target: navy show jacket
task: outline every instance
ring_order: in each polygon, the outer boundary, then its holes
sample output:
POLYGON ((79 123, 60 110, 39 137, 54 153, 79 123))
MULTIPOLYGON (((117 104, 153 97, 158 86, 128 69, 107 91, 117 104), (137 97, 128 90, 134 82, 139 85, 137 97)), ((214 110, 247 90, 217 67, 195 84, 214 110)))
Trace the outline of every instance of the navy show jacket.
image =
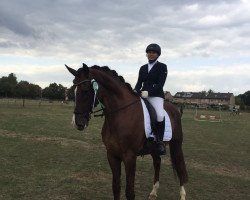
POLYGON ((135 89, 138 93, 141 91, 148 91, 149 97, 159 97, 164 98, 164 94, 163 87, 165 83, 168 71, 167 69, 167 65, 166 65, 163 63, 157 61, 148 73, 148 64, 142 65, 139 71, 139 73, 138 80, 136 84, 135 89))

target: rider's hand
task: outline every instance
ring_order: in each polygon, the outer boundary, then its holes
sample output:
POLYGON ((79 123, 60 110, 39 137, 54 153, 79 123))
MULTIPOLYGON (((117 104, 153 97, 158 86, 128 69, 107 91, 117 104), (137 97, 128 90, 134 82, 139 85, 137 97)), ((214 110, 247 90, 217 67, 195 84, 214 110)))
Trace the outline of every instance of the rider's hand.
POLYGON ((147 98, 148 96, 148 91, 141 91, 141 97, 143 98, 147 98))

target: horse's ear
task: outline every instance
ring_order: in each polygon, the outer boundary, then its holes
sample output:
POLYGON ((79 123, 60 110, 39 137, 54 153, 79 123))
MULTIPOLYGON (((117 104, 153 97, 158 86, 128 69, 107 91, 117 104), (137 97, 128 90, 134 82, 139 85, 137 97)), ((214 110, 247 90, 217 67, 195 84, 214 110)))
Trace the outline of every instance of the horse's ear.
POLYGON ((88 66, 84 63, 82 63, 82 67, 84 68, 88 68, 88 66))
POLYGON ((88 75, 89 75, 89 67, 84 63, 82 63, 82 68, 84 72, 88 75))
POLYGON ((76 70, 73 69, 69 67, 65 64, 65 65, 69 72, 75 76, 76 76, 76 70))

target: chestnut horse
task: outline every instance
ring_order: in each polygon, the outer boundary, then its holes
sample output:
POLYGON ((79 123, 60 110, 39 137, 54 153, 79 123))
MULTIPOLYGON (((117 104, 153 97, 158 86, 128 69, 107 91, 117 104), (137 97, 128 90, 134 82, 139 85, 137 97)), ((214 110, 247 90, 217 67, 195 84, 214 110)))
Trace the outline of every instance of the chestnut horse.
MULTIPOLYGON (((139 96, 134 93, 130 85, 124 81, 123 77, 117 75, 115 71, 111 70, 107 67, 103 67, 95 66, 89 67, 83 63, 83 67, 75 70, 65 65, 74 76, 73 84, 76 86, 75 91, 75 105, 73 118, 73 122, 78 130, 82 130, 87 127, 90 116, 97 100, 101 104, 105 118, 101 133, 103 142, 106 146, 108 162, 112 171, 112 187, 114 200, 120 200, 121 180, 121 162, 124 162, 126 177, 126 190, 125 192, 127 200, 134 200, 135 196, 134 187, 137 155, 143 147, 146 139, 145 135, 143 110, 139 96)), ((186 193, 183 185, 188 182, 188 177, 182 149, 182 142, 183 138, 180 113, 172 104, 165 102, 164 107, 170 117, 172 128, 172 139, 168 142, 170 149, 170 155, 173 168, 179 178, 180 186, 180 199, 185 200, 186 193)), ((154 171, 155 169, 153 188, 148 198, 151 199, 156 199, 159 186, 159 177, 161 161, 161 157, 158 155, 153 147, 150 152, 153 159, 154 171)))

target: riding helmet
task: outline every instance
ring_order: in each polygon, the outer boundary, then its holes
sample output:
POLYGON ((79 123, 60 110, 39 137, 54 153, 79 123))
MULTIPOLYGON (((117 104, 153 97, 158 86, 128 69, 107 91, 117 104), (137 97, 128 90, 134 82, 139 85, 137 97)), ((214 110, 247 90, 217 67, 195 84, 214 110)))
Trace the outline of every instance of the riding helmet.
POLYGON ((146 49, 146 53, 149 51, 153 51, 157 52, 160 57, 161 53, 161 49, 159 45, 154 43, 150 44, 149 44, 146 49))

